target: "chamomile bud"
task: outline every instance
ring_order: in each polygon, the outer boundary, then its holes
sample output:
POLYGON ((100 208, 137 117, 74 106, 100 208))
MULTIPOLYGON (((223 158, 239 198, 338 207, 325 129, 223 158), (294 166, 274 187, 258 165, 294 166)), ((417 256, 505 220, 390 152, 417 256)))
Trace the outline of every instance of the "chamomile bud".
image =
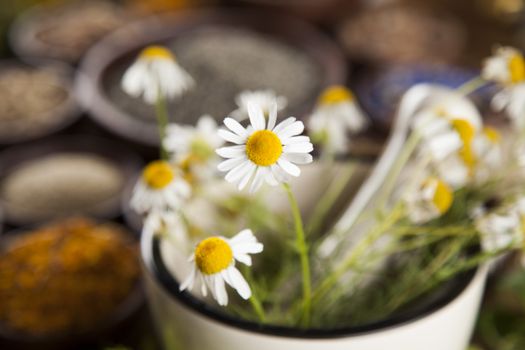
POLYGON ((173 53, 167 48, 160 46, 151 46, 142 50, 138 57, 135 61, 125 72, 121 82, 122 89, 128 94, 137 98, 142 97, 145 102, 149 104, 155 104, 161 98, 172 99, 181 95, 186 91, 193 87, 194 83, 193 79, 178 63, 173 53))
POLYGON ((434 177, 430 177, 426 179, 405 199, 407 204, 409 219, 416 224, 423 224, 434 219, 438 218, 447 213, 453 203, 454 195, 450 186, 440 179, 434 177))
POLYGON ((342 86, 332 86, 323 91, 319 98, 317 105, 310 118, 308 124, 310 134, 315 143, 322 145, 327 152, 340 153, 348 152, 349 142, 349 135, 357 133, 363 130, 368 124, 367 119, 359 106, 353 93, 348 89, 342 86))

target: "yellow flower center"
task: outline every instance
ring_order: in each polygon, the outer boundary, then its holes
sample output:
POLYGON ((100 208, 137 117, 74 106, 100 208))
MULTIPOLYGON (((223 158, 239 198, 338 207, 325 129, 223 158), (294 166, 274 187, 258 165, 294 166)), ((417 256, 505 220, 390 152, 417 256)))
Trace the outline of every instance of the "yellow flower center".
POLYGON ((172 52, 168 49, 162 46, 149 46, 141 51, 140 56, 141 59, 145 59, 149 60, 154 59, 167 59, 175 61, 175 57, 172 52))
POLYGON ((228 267, 233 262, 233 252, 229 244, 224 239, 217 237, 210 237, 200 242, 196 248, 195 253, 195 257, 196 265, 203 274, 210 275, 220 272, 228 267))
POLYGON ((246 155, 254 164, 261 166, 270 166, 277 162, 283 151, 283 147, 279 138, 275 133, 269 130, 260 130, 253 133, 248 139, 246 143, 246 155))
POLYGON ((459 153, 465 164, 471 171, 474 167, 476 162, 476 158, 473 150, 472 143, 475 133, 475 129, 473 125, 469 122, 463 119, 452 119, 452 125, 459 135, 463 145, 459 153))
POLYGON ((519 83, 525 80, 525 61, 522 55, 520 54, 515 54, 509 59, 508 63, 508 67, 510 74, 510 79, 513 84, 519 83))
POLYGON ((483 131, 485 135, 490 142, 494 144, 496 144, 500 142, 501 136, 499 132, 494 128, 490 127, 484 127, 483 131))
POLYGON ((171 166, 167 162, 163 161, 154 161, 147 165, 143 172, 143 179, 146 184, 150 187, 157 190, 161 189, 167 186, 174 179, 175 175, 173 170, 171 166))
POLYGON ((343 102, 348 102, 354 100, 354 96, 352 92, 348 89, 342 86, 332 86, 334 87, 327 88, 321 95, 319 99, 319 104, 324 105, 328 105, 337 104, 343 102))
POLYGON ((438 179, 433 179, 430 181, 435 181, 435 189, 434 196, 432 201, 438 212, 442 215, 447 212, 450 208, 452 204, 453 200, 453 193, 451 189, 447 184, 442 181, 438 179))

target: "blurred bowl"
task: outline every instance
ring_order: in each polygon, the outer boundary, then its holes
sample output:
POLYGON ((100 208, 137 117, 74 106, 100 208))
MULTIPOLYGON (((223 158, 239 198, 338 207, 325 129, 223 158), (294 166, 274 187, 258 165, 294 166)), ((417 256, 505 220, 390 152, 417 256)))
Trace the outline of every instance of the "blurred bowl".
MULTIPOLYGON (((36 115, 43 120, 48 119, 40 128, 34 128, 29 131, 19 125, 15 128, 13 124, 9 125, 10 121, 0 119, 0 128, 10 131, 5 134, 0 133, 0 145, 14 144, 37 139, 57 132, 69 126, 79 119, 81 115, 81 111, 72 92, 73 88, 72 78, 73 72, 71 68, 65 64, 54 61, 47 60, 39 61, 39 66, 35 67, 15 60, 0 60, 0 81, 3 74, 21 74, 18 72, 26 72, 32 74, 47 74, 55 80, 50 83, 56 84, 57 91, 55 93, 60 89, 64 96, 56 105, 42 111, 43 112, 31 111, 35 114, 27 118, 27 124, 31 123, 34 127, 36 115)), ((50 92, 38 89, 32 92, 41 94, 38 96, 23 96, 23 91, 20 97, 25 99, 16 102, 31 104, 34 109, 35 98, 43 99, 47 99, 50 92)), ((0 113, 14 113, 8 109, 12 106, 0 106, 0 113)), ((25 87, 17 87, 10 85, 9 89, 11 93, 15 88, 22 89, 25 87)))
MULTIPOLYGON (((59 350, 95 348, 95 344, 100 344, 103 340, 113 338, 114 335, 122 332, 135 322, 136 318, 140 316, 145 303, 145 299, 142 280, 139 276, 139 279, 126 297, 108 317, 89 330, 72 334, 60 334, 45 336, 34 336, 18 332, 8 329, 0 324, 0 349, 35 350, 59 350)), ((8 251, 23 236, 30 233, 35 227, 29 228, 12 230, 4 233, 0 246, 0 254, 8 251)), ((110 223, 127 234, 127 239, 129 243, 136 244, 136 237, 130 233, 128 229, 116 223, 110 223)))
POLYGON ((358 9, 362 1, 358 0, 232 0, 233 3, 238 4, 256 6, 268 9, 276 10, 282 12, 288 12, 311 21, 329 24, 343 16, 344 16, 358 9))
POLYGON ((142 162, 138 156, 116 142, 97 137, 84 135, 86 136, 66 136, 56 139, 39 141, 22 146, 8 148, 0 154, 0 184, 3 184, 7 177, 22 166, 30 162, 40 160, 44 157, 63 154, 74 154, 96 156, 113 166, 120 174, 122 181, 120 190, 106 199, 92 206, 74 213, 40 213, 33 211, 28 216, 28 210, 6 200, 0 192, 0 205, 4 211, 6 223, 17 226, 24 226, 47 221, 51 219, 65 215, 78 214, 89 214, 102 219, 114 218, 120 215, 120 198, 126 185, 126 181, 141 168, 142 162))
POLYGON ((15 20, 11 26, 9 33, 10 44, 14 52, 23 59, 31 62, 43 58, 59 60, 73 64, 78 62, 90 46, 103 36, 124 23, 129 19, 123 8, 112 2, 100 0, 76 0, 49 4, 37 5, 26 11, 15 20))
MULTIPOLYGON (((478 73, 474 70, 466 69, 456 66, 434 65, 400 65, 369 71, 358 79, 355 87, 356 93, 362 106, 379 129, 385 131, 390 130, 397 107, 402 96, 408 89, 417 84, 424 83, 434 83, 455 89, 471 79, 476 77, 478 73)), ((491 87, 485 87, 475 92, 471 96, 475 101, 478 106, 482 109, 486 108, 490 100, 491 91, 491 87)))
MULTIPOLYGON (((319 91, 328 85, 345 83, 347 73, 346 64, 343 55, 332 41, 307 23, 287 16, 267 12, 232 9, 226 10, 196 10, 150 18, 119 29, 95 45, 86 56, 82 63, 76 86, 76 92, 82 105, 88 109, 92 117, 102 125, 116 133, 137 142, 154 146, 159 144, 158 131, 154 118, 147 119, 134 117, 132 111, 127 111, 110 98, 104 86, 107 76, 119 69, 126 67, 139 50, 148 45, 155 43, 165 44, 190 33, 202 32, 208 29, 215 30, 224 28, 237 30, 241 28, 247 32, 264 35, 301 52, 315 63, 319 70, 319 85, 311 95, 305 96, 306 101, 297 106, 290 106, 290 113, 301 116, 308 112, 313 105, 319 91)), ((183 122, 193 123, 201 115, 194 115, 193 120, 183 122)))
POLYGON ((338 29, 337 36, 342 47, 348 56, 353 60, 367 65, 382 66, 394 64, 455 64, 464 51, 466 44, 466 32, 463 23, 446 13, 438 13, 430 9, 424 8, 424 4, 419 6, 411 6, 404 4, 391 4, 384 6, 373 7, 344 19, 338 29))

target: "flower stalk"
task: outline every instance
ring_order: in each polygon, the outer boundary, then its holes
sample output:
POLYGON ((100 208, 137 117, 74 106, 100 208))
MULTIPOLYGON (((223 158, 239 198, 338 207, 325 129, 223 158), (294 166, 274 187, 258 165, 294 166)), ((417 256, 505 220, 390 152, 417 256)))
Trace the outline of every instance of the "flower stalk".
POLYGON ((155 104, 155 109, 158 126, 159 135, 160 139, 160 159, 164 160, 168 160, 168 155, 163 143, 165 139, 166 135, 166 130, 169 120, 167 104, 166 99, 163 95, 159 93, 158 97, 155 104))
POLYGON ((302 277, 303 305, 303 312, 301 320, 301 325, 306 328, 310 325, 311 309, 311 277, 309 255, 309 249, 306 242, 304 229, 301 214, 295 196, 294 196, 289 184, 285 183, 284 182, 283 187, 287 193, 291 208, 294 221, 296 237, 296 248, 300 258, 302 277))

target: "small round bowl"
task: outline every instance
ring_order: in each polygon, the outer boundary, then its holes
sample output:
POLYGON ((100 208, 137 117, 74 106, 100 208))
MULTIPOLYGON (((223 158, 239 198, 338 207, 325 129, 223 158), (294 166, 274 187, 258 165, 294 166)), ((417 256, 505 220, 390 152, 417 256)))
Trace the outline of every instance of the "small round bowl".
MULTIPOLYGON (((357 79, 355 90, 360 102, 378 128, 384 131, 390 130, 399 100, 408 89, 413 86, 420 83, 434 83, 453 88, 457 88, 477 75, 477 71, 461 68, 456 66, 436 65, 400 65, 369 71, 357 79)), ((486 98, 492 93, 490 87, 480 89, 472 95, 478 105, 483 109, 490 99, 486 98)))
MULTIPOLYGON (((15 60, 8 59, 6 60, 0 60, 0 74, 13 69, 26 69, 37 72, 39 71, 51 73, 56 79, 63 91, 65 95, 64 99, 51 109, 42 114, 42 118, 54 118, 53 122, 42 128, 40 130, 36 129, 30 132, 18 132, 15 130, 8 135, 0 135, 0 145, 9 145, 33 140, 47 136, 66 128, 78 120, 82 114, 74 95, 71 91, 73 91, 73 70, 68 66, 57 61, 43 60, 38 61, 38 68, 15 60)), ((8 128, 10 125, 3 124, 0 118, 0 128, 8 128)))
MULTIPOLYGON (((0 154, 0 182, 21 164, 46 156, 63 153, 77 153, 97 155, 113 164, 121 173, 123 181, 121 188, 117 194, 78 214, 89 214, 102 219, 117 218, 120 214, 120 199, 129 178, 141 168, 142 161, 138 156, 119 144, 112 141, 97 137, 84 135, 86 136, 66 136, 59 138, 39 141, 22 146, 8 148, 0 154)), ((17 207, 8 202, 4 198, 0 198, 0 206, 4 209, 5 222, 15 226, 25 226, 47 221, 54 218, 43 216, 31 219, 17 214, 17 207)))
POLYGON ((354 14, 341 22, 337 31, 338 40, 346 54, 354 60, 368 65, 381 66, 396 64, 416 64, 420 63, 431 64, 452 64, 457 62, 466 46, 466 33, 463 24, 459 21, 452 17, 434 12, 424 6, 402 4, 398 2, 384 6, 377 6, 354 14))
MULTIPOLYGON (((140 278, 123 301, 108 318, 100 322, 97 326, 90 330, 74 334, 45 336, 32 336, 12 331, 5 328, 0 325, 0 349, 31 350, 63 350, 85 348, 84 346, 93 344, 99 342, 103 339, 110 338, 114 334, 119 332, 128 325, 135 322, 135 320, 140 314, 145 304, 145 298, 142 278, 140 278)), ((4 251, 9 250, 10 245, 34 227, 30 227, 25 229, 17 229, 5 232, 0 245, 0 251, 4 251)), ((111 223, 127 234, 129 242, 137 243, 136 236, 132 235, 128 229, 116 223, 111 223)))
POLYGON ((311 21, 322 23, 330 23, 351 12, 356 10, 360 5, 360 1, 356 0, 231 0, 231 2, 246 5, 256 6, 276 10, 283 12, 288 12, 311 21))
MULTIPOLYGON (((269 37, 279 42, 305 53, 319 68, 319 87, 309 96, 305 96, 306 101, 297 106, 290 106, 290 113, 300 116, 308 112, 313 105, 317 94, 325 86, 344 83, 347 75, 345 60, 338 48, 332 41, 307 23, 287 16, 266 12, 235 9, 221 10, 209 10, 190 11, 150 18, 123 27, 101 41, 90 50, 82 63, 76 86, 77 95, 92 117, 103 126, 120 135, 140 143, 155 146, 159 144, 158 130, 154 119, 136 118, 110 98, 104 86, 107 76, 131 62, 141 48, 154 43, 163 44, 184 36, 185 34, 219 29, 241 29, 269 37)), ((189 123, 193 122, 201 115, 195 115, 193 121, 184 121, 189 123)), ((206 111, 212 115, 214 111, 206 111)), ((213 115, 217 117, 225 116, 213 115)))
POLYGON ((77 0, 54 4, 43 4, 34 6, 18 17, 11 26, 9 32, 9 41, 14 52, 25 61, 32 62, 41 59, 54 59, 73 64, 77 63, 82 57, 87 49, 103 36, 127 21, 129 16, 123 8, 109 1, 99 0, 77 0), (63 31, 62 38, 56 31, 63 31), (87 22, 82 23, 82 18, 87 19, 87 22), (66 20, 67 16, 74 17, 66 20), (86 32, 81 33, 82 29, 86 32))

